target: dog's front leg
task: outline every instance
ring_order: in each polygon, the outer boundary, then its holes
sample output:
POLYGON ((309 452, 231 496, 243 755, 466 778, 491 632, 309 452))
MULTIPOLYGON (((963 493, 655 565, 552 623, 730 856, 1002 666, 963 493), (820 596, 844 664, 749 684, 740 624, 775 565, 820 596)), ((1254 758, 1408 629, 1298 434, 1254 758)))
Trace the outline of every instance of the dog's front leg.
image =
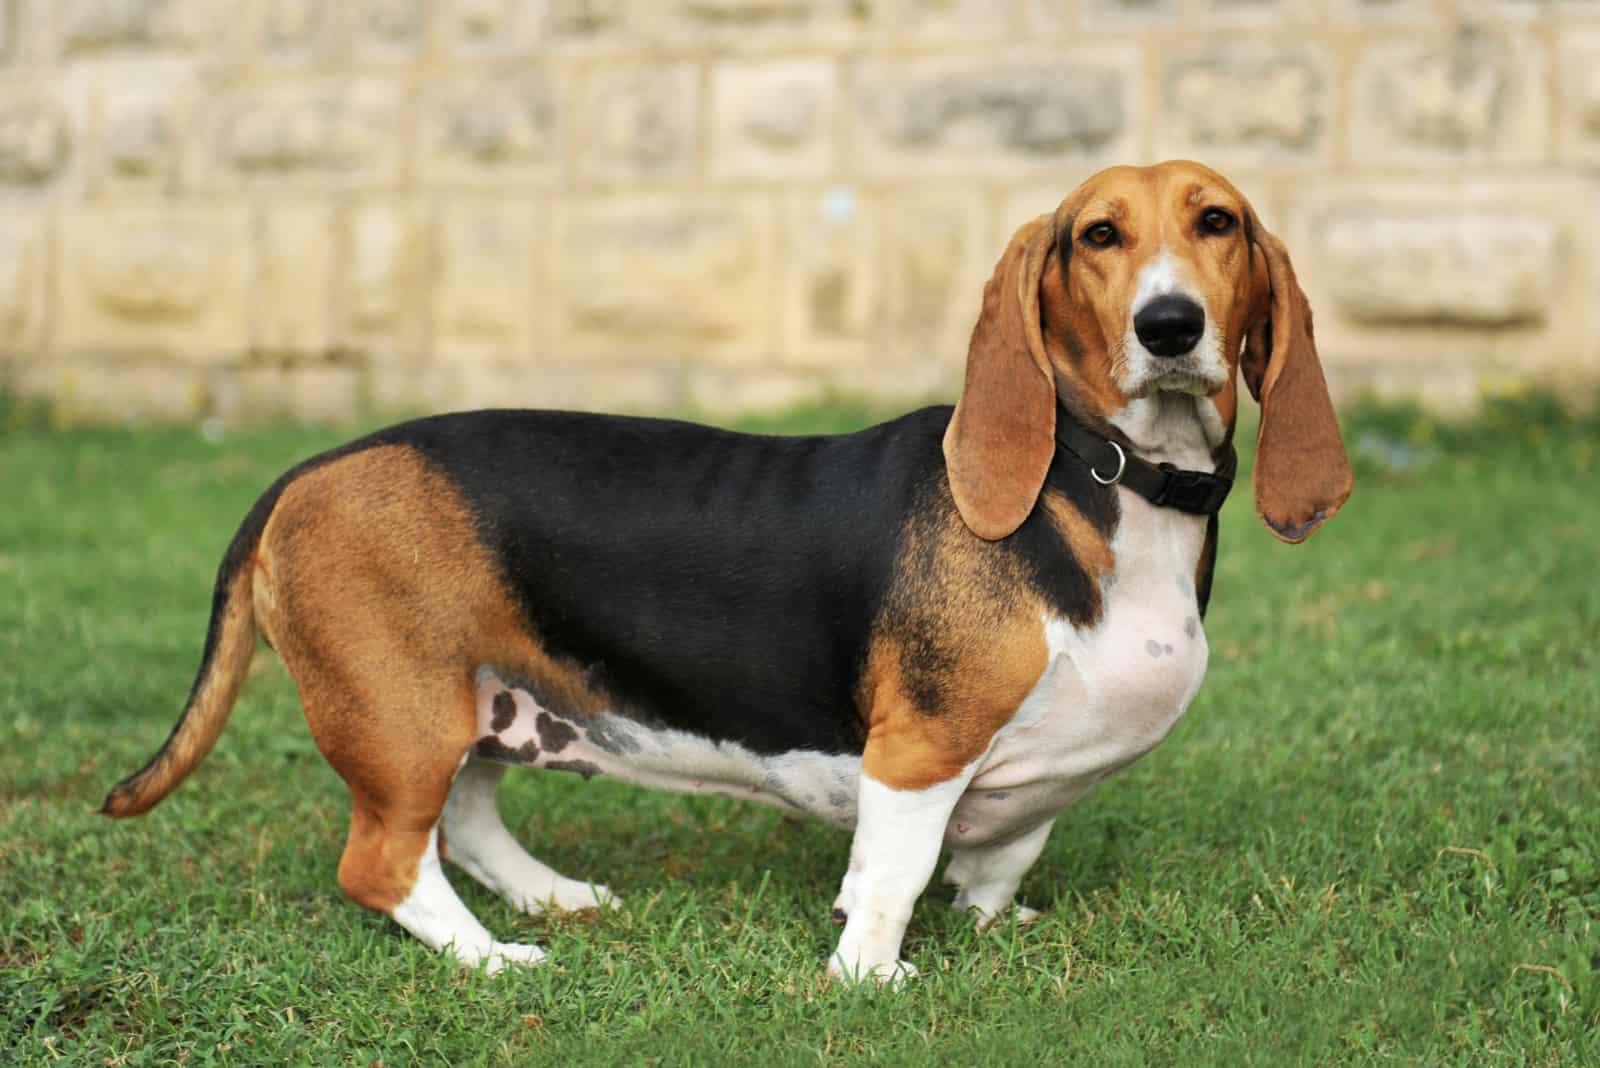
POLYGON ((899 959, 901 941, 916 901, 932 876, 952 812, 977 768, 976 760, 952 778, 921 789, 894 789, 863 773, 860 784, 857 821, 852 849, 851 870, 846 882, 849 901, 844 907, 848 914, 839 944, 829 963, 829 973, 844 978, 893 982, 917 975, 915 967, 899 959))

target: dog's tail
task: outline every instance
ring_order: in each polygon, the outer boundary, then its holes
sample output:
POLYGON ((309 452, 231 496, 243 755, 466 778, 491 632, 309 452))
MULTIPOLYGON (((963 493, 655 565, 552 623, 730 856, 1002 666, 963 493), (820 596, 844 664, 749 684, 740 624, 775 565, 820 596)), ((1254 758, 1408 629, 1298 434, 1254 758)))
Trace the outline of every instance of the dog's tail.
POLYGON ((219 568, 206 640, 198 671, 183 712, 160 750, 144 767, 112 788, 99 811, 116 819, 145 813, 177 787, 210 751, 223 730, 251 663, 258 631, 254 611, 252 585, 256 549, 286 478, 271 488, 256 504, 238 529, 219 568))

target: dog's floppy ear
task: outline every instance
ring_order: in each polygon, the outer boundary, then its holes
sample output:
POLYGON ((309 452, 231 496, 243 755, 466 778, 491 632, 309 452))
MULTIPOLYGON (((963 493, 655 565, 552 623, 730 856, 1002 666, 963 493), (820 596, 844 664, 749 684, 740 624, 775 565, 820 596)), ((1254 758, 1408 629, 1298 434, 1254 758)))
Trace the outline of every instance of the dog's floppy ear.
POLYGON ((970 342, 963 391, 944 437, 943 446, 953 498, 966 525, 983 539, 996 540, 1010 535, 1031 513, 1054 454, 1055 389, 1040 324, 1040 285, 1047 258, 1057 236, 1053 217, 1046 214, 1018 229, 985 288, 981 312, 970 342))
POLYGON ((1256 508, 1264 524, 1282 541, 1298 544, 1338 511, 1352 491, 1353 480, 1314 343, 1311 311, 1281 241, 1258 225, 1253 226, 1252 268, 1265 275, 1260 284, 1270 288, 1263 312, 1249 330, 1241 366, 1247 386, 1262 408, 1254 473, 1256 508))

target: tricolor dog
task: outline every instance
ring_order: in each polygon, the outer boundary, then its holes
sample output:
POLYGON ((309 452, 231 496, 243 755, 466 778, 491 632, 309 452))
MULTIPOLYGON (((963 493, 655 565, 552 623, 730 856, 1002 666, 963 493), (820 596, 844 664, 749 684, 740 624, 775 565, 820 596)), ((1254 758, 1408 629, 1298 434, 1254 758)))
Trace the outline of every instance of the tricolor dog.
POLYGON ((119 818, 145 812, 175 788, 213 746, 231 710, 260 634, 288 665, 317 745, 351 790, 353 815, 337 879, 346 894, 469 965, 539 961, 539 947, 497 942, 451 889, 446 860, 526 911, 614 904, 606 887, 561 875, 528 854, 500 820, 495 789, 509 765, 759 801, 853 830, 852 854, 831 911, 844 928, 828 968, 838 976, 891 979, 914 971, 898 957, 909 916, 945 848, 957 904, 983 921, 1035 915, 1012 900, 1063 807, 1161 741, 1199 688, 1208 658, 1201 622, 1210 590, 1220 504, 1231 482, 1239 374, 1262 408, 1253 486, 1259 516, 1282 541, 1302 542, 1348 498, 1352 481, 1313 341, 1310 314, 1285 250, 1229 181, 1193 162, 1104 170, 1014 236, 985 288, 959 399, 846 436, 758 437, 672 421, 546 411, 488 411, 437 416, 394 426, 299 464, 270 487, 244 519, 220 566, 201 664, 181 719, 150 764, 111 790, 102 810, 119 818))

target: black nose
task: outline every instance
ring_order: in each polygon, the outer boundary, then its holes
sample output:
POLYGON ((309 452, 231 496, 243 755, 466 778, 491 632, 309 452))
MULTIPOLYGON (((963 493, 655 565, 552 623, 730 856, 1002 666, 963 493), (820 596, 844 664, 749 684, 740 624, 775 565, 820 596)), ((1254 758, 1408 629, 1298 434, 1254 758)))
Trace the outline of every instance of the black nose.
POLYGON ((1198 342, 1204 330, 1205 314, 1199 305, 1187 297, 1169 294, 1150 300, 1134 317, 1134 327, 1138 339, 1151 354, 1162 357, 1176 357, 1190 352, 1198 342))

